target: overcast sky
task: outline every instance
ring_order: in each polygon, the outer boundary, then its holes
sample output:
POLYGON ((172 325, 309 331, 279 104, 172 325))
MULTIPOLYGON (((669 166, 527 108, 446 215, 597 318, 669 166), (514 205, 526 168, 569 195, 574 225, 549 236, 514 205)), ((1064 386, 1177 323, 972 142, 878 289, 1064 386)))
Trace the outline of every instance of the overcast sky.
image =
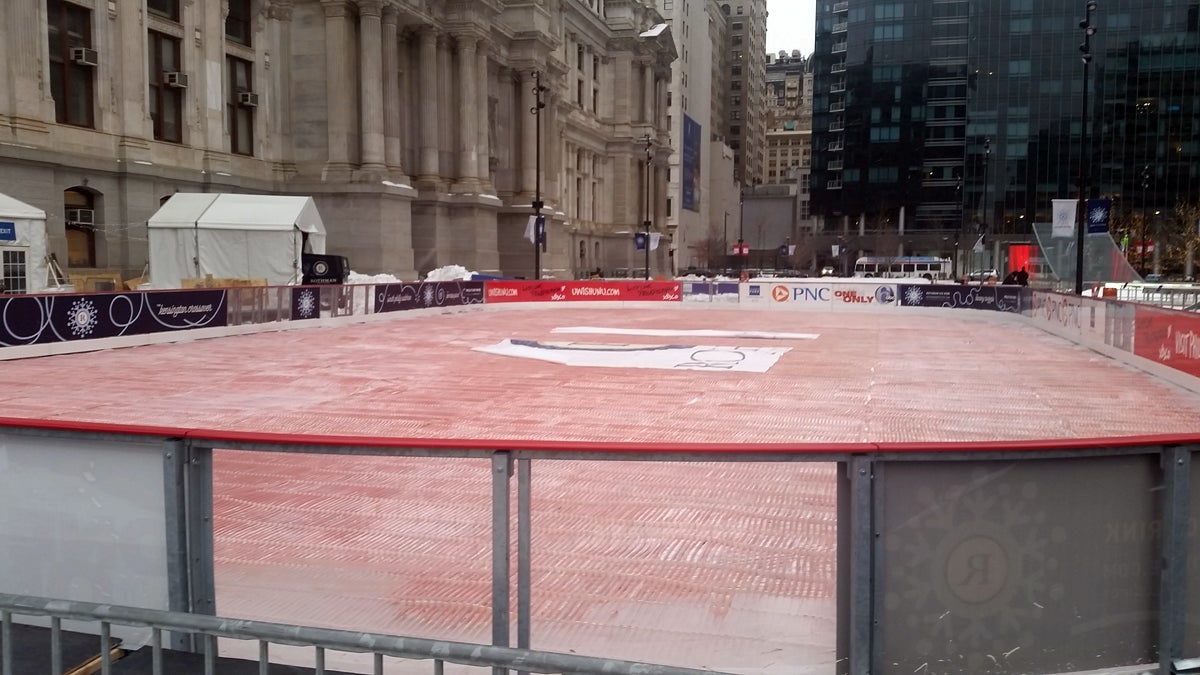
POLYGON ((767 0, 768 16, 766 43, 767 52, 774 54, 781 50, 790 51, 797 48, 805 55, 811 54, 814 48, 815 0, 767 0))

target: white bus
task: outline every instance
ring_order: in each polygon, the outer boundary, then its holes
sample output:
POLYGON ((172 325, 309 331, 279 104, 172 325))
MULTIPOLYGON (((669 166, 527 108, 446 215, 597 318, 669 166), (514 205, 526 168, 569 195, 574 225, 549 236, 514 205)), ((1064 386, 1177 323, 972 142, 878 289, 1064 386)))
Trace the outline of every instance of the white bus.
POLYGON ((861 278, 924 278, 930 280, 951 280, 952 264, 950 259, 931 256, 901 256, 899 257, 860 257, 855 262, 853 276, 861 278))

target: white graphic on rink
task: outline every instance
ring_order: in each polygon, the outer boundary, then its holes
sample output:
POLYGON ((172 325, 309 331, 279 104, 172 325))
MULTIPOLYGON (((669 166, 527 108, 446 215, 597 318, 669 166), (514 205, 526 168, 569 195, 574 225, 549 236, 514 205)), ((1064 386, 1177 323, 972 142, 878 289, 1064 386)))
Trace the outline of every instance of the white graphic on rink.
POLYGON ((497 344, 478 347, 474 351, 551 362, 569 366, 677 370, 694 370, 714 372, 767 372, 789 348, 664 344, 623 344, 507 339, 497 344))

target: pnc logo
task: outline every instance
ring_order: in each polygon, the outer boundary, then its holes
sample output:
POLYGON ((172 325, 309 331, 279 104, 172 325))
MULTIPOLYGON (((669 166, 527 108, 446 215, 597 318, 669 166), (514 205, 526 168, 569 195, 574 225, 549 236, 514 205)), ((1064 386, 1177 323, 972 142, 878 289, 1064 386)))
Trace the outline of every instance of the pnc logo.
POLYGON ((783 286, 774 286, 771 291, 771 298, 777 302, 786 302, 790 296, 789 290, 783 286))

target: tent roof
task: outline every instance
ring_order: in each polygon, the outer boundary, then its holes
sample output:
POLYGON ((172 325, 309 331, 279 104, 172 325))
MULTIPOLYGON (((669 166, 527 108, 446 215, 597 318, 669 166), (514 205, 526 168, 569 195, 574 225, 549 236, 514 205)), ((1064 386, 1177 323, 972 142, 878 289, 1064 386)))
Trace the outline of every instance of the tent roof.
POLYGON ((0 218, 40 219, 44 220, 46 216, 45 212, 30 205, 2 193, 0 193, 0 218))
POLYGON ((216 194, 188 193, 176 193, 170 197, 148 221, 148 227, 171 228, 193 228, 204 213, 220 195, 216 194))
POLYGON ((267 195, 176 193, 147 221, 150 228, 189 228, 270 231, 288 231, 295 229, 310 233, 325 234, 325 229, 312 197, 267 195))

